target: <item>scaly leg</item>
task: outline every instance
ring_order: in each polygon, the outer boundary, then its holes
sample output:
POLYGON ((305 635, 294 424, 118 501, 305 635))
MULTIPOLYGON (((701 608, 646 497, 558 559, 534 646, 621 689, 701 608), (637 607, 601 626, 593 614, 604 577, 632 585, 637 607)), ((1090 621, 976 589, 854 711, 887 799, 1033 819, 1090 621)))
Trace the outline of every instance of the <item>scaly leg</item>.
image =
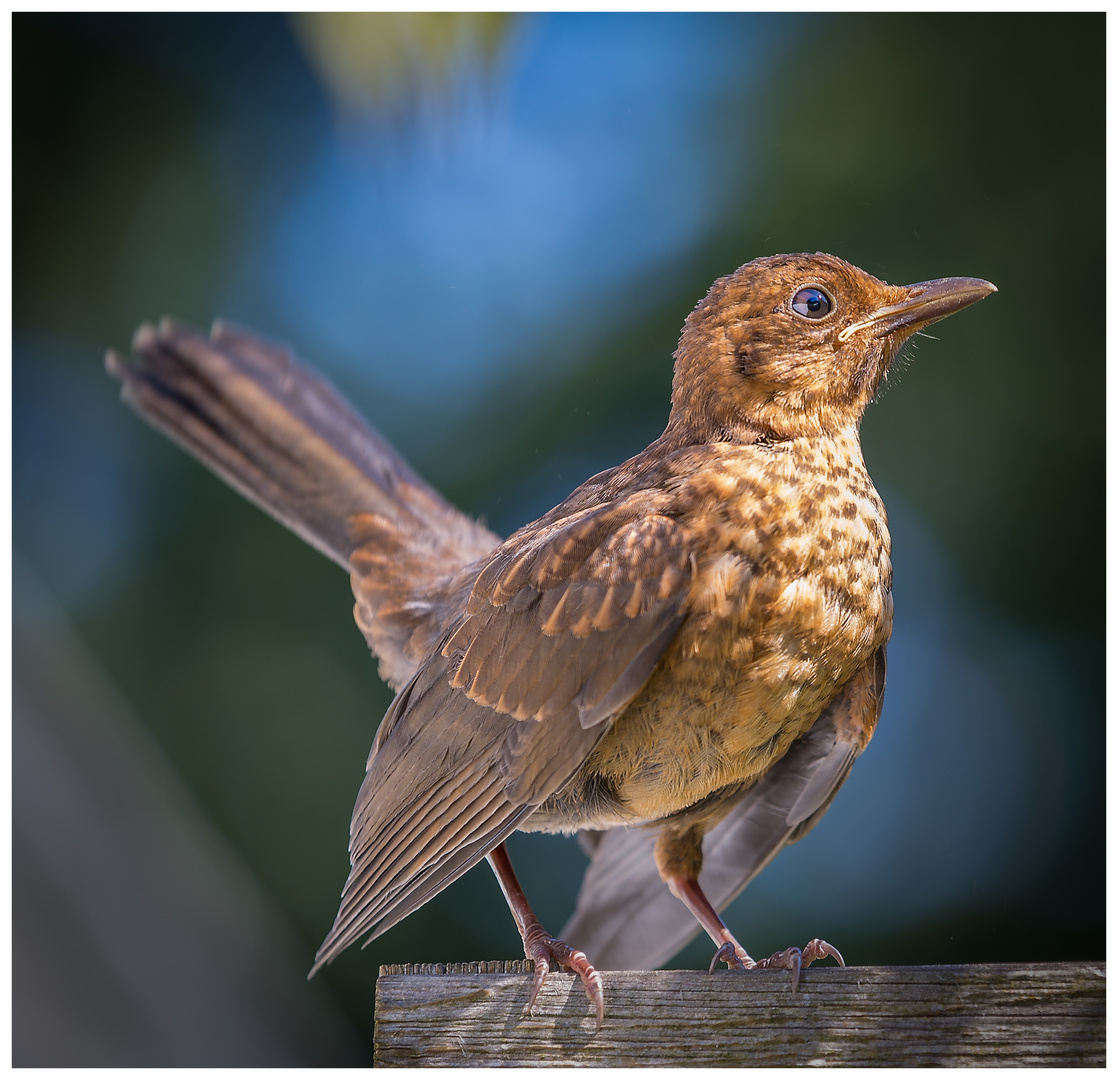
POLYGON ((545 977, 554 962, 580 976, 588 998, 595 1007, 597 1018, 596 1031, 601 1030, 604 1014, 604 996, 601 977, 583 952, 573 949, 564 942, 549 935, 534 914, 514 872, 505 844, 501 843, 487 858, 497 878, 521 935, 526 957, 535 964, 534 984, 528 1003, 528 1012, 532 1010, 545 977))

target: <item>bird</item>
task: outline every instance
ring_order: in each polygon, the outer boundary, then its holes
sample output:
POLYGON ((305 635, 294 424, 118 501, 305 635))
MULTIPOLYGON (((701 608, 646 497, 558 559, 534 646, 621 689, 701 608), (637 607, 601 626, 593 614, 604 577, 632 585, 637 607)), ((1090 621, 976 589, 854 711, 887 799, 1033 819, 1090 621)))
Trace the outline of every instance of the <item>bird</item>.
POLYGON ((129 406, 236 489, 350 573, 355 618, 395 695, 378 729, 351 819, 348 875, 335 921, 315 957, 312 975, 351 944, 383 934, 483 859, 495 872, 535 972, 527 1010, 556 966, 578 974, 601 1027, 604 1013, 603 969, 658 967, 703 929, 715 944, 714 967, 789 969, 794 990, 802 968, 839 950, 817 938, 755 961, 718 914, 771 859, 818 823, 873 735, 881 712, 893 613, 891 550, 886 511, 862 459, 859 424, 911 335, 998 290, 984 279, 955 276, 895 287, 833 255, 801 253, 759 257, 717 280, 686 319, 676 352, 668 420, 661 436, 627 461, 589 478, 549 512, 503 539, 443 499, 334 389, 283 346, 219 320, 208 335, 170 319, 139 326, 128 357, 109 350, 105 363, 129 406), (544 930, 517 879, 504 841, 515 830, 576 833, 590 857, 573 916, 557 938, 544 930))

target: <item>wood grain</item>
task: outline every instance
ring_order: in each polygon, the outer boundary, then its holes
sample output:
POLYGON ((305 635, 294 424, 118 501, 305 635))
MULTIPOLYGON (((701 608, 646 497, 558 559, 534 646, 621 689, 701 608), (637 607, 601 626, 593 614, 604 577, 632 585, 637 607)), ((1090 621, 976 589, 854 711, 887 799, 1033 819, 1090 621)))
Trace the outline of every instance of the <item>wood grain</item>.
POLYGON ((1105 965, 1101 963, 986 964, 947 966, 814 968, 804 971, 798 994, 790 993, 788 972, 603 971, 607 1019, 596 1035, 592 1010, 576 977, 554 973, 547 978, 532 1016, 522 1015, 531 985, 530 967, 523 960, 454 965, 391 965, 382 967, 376 993, 375 1065, 385 1066, 783 1066, 787 1065, 946 1066, 1105 1066, 1105 965))

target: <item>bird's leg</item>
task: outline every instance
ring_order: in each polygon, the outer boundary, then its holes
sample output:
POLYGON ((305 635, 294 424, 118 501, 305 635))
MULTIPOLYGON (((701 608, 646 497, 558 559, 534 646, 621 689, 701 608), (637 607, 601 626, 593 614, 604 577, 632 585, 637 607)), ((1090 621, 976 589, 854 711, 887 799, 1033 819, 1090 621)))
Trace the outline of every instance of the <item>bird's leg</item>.
POLYGON ((582 951, 573 949, 564 942, 549 935, 534 914, 514 872, 505 844, 501 844, 486 856, 500 885, 522 938, 525 956, 535 964, 534 982, 527 1008, 528 1013, 533 1008, 544 979, 554 962, 581 977, 588 999, 595 1006, 597 1019, 596 1030, 600 1030, 604 1015, 604 996, 601 977, 582 951))
POLYGON ((749 969, 759 966, 736 939, 709 902, 695 877, 690 875, 673 877, 665 880, 671 892, 686 905, 719 948, 710 966, 711 972, 719 961, 725 961, 730 968, 749 969))
POLYGON ((792 990, 797 990, 801 969, 828 954, 845 967, 843 958, 837 949, 821 939, 814 939, 802 949, 794 946, 759 961, 754 960, 735 938, 708 900, 698 881, 698 875, 702 865, 702 831, 698 826, 679 830, 664 828, 657 839, 655 858, 662 877, 672 893, 685 904, 718 947, 709 969, 712 973, 718 962, 725 962, 728 967, 737 969, 782 968, 793 971, 792 990))

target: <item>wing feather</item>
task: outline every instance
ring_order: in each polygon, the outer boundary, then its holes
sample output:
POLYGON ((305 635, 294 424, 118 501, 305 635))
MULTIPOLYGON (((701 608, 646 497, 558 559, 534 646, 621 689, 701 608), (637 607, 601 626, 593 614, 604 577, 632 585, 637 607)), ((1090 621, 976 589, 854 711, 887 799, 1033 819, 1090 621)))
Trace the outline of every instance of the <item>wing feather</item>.
MULTIPOLYGON (((451 625, 387 712, 370 758, 351 824, 351 869, 336 922, 317 955, 315 970, 361 936, 383 933, 481 859, 575 774, 618 712, 634 697, 660 660, 680 624, 691 581, 691 534, 640 498, 632 497, 513 535, 479 570, 457 623, 451 625)), ((378 562, 365 556, 360 567, 378 562)))

